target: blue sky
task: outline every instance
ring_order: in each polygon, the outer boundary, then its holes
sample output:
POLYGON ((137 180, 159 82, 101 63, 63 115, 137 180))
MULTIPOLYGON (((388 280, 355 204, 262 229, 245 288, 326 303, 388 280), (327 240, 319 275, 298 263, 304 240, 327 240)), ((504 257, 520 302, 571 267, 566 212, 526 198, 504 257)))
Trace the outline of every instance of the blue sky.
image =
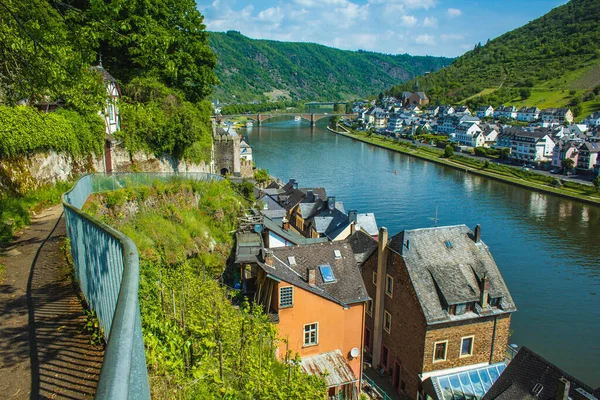
POLYGON ((204 21, 209 31, 238 30, 247 37, 300 42, 312 42, 342 49, 353 50, 361 49, 393 54, 406 53, 413 55, 459 56, 479 42, 485 42, 545 14, 553 8, 566 3, 566 0, 479 0, 475 1, 445 0, 292 0, 288 1, 272 0, 251 1, 245 0, 197 0, 198 8, 205 17, 204 21))

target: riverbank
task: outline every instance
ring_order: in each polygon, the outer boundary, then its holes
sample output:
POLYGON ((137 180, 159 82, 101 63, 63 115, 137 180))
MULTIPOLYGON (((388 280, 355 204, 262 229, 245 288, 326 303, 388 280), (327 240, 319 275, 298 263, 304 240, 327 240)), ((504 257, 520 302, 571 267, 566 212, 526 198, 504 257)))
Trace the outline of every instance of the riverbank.
POLYGON ((443 151, 436 148, 419 147, 400 142, 393 139, 374 135, 370 136, 366 134, 337 131, 327 126, 328 131, 356 140, 389 150, 395 151, 425 160, 461 170, 465 172, 483 176, 529 189, 583 202, 594 205, 600 205, 600 194, 592 187, 580 184, 564 181, 561 187, 550 186, 550 182, 535 182, 535 180, 548 180, 549 177, 531 172, 523 172, 511 167, 489 163, 484 163, 461 156, 456 156, 450 159, 442 157, 443 151), (515 175, 523 175, 523 177, 515 175))

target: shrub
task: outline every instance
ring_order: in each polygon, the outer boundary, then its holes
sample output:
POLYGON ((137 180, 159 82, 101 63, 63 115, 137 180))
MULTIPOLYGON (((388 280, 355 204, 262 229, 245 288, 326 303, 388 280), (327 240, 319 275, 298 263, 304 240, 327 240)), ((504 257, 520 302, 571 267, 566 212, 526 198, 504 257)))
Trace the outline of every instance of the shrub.
POLYGON ((451 145, 447 145, 444 150, 444 156, 445 158, 449 158, 453 156, 454 154, 454 150, 452 146, 451 145))
POLYGON ((104 123, 98 115, 82 115, 73 111, 61 110, 50 113, 41 113, 32 107, 20 106, 14 107, 0 106, 0 154, 0 158, 8 158, 52 150, 61 153, 67 153, 74 156, 78 156, 93 153, 97 155, 102 155, 105 131, 104 123))

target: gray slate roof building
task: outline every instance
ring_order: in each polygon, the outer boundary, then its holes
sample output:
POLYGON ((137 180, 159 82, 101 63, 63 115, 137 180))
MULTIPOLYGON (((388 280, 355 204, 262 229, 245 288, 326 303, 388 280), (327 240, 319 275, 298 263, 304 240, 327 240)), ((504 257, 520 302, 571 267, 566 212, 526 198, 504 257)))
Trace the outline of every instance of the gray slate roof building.
POLYGON ((362 231, 357 230, 347 239, 354 253, 355 258, 358 265, 362 265, 378 248, 378 243, 373 237, 362 231))
POLYGON ((406 230, 392 237, 388 245, 391 250, 402 256, 428 325, 433 324, 507 313, 516 311, 515 305, 488 247, 480 240, 476 242, 473 232, 465 225, 406 230), (477 304, 473 311, 460 315, 451 315, 446 309, 451 305, 478 302, 481 296, 480 283, 484 276, 488 278, 490 303, 494 298, 498 303, 497 307, 487 306, 484 310, 477 304))
POLYGON ((352 248, 347 240, 269 249, 273 254, 273 266, 265 264, 264 257, 259 264, 268 275, 306 290, 342 305, 364 302, 370 299, 365 288, 359 268, 356 262, 352 248), (326 264, 330 265, 335 281, 330 283, 325 283, 318 267, 326 264), (316 268, 314 287, 308 283, 308 270, 316 268), (290 257, 294 258, 295 263, 290 263, 290 257), (336 250, 339 251, 340 257, 336 257, 336 250))
POLYGON ((484 396, 482 400, 511 400, 515 399, 532 400, 579 399, 600 400, 600 388, 594 390, 590 387, 540 356, 526 347, 522 347, 504 371, 484 396))

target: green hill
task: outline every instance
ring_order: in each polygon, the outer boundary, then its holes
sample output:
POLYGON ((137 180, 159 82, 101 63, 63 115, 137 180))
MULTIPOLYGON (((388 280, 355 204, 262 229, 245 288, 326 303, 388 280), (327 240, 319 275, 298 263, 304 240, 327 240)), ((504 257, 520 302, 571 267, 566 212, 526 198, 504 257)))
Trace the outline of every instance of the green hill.
POLYGON ((346 100, 381 92, 392 86, 429 71, 436 71, 450 63, 452 59, 441 57, 398 55, 388 55, 363 51, 345 51, 311 43, 296 43, 249 39, 234 30, 224 33, 210 32, 209 42, 218 59, 216 73, 221 83, 213 92, 212 97, 224 101, 238 101, 242 102, 284 99, 313 100, 346 100))
MULTIPOLYGON (((573 0, 568 3, 523 26, 475 48, 455 60, 452 65, 440 71, 419 78, 420 85, 434 102, 447 103, 465 102, 472 107, 487 103, 497 105, 501 103, 519 105, 535 105, 539 107, 566 106, 578 107, 581 114, 599 107, 593 89, 600 84, 600 23, 600 2, 596 0, 573 0)), ((411 90, 415 82, 410 81, 389 89, 388 94, 396 95, 405 90, 411 90)))

